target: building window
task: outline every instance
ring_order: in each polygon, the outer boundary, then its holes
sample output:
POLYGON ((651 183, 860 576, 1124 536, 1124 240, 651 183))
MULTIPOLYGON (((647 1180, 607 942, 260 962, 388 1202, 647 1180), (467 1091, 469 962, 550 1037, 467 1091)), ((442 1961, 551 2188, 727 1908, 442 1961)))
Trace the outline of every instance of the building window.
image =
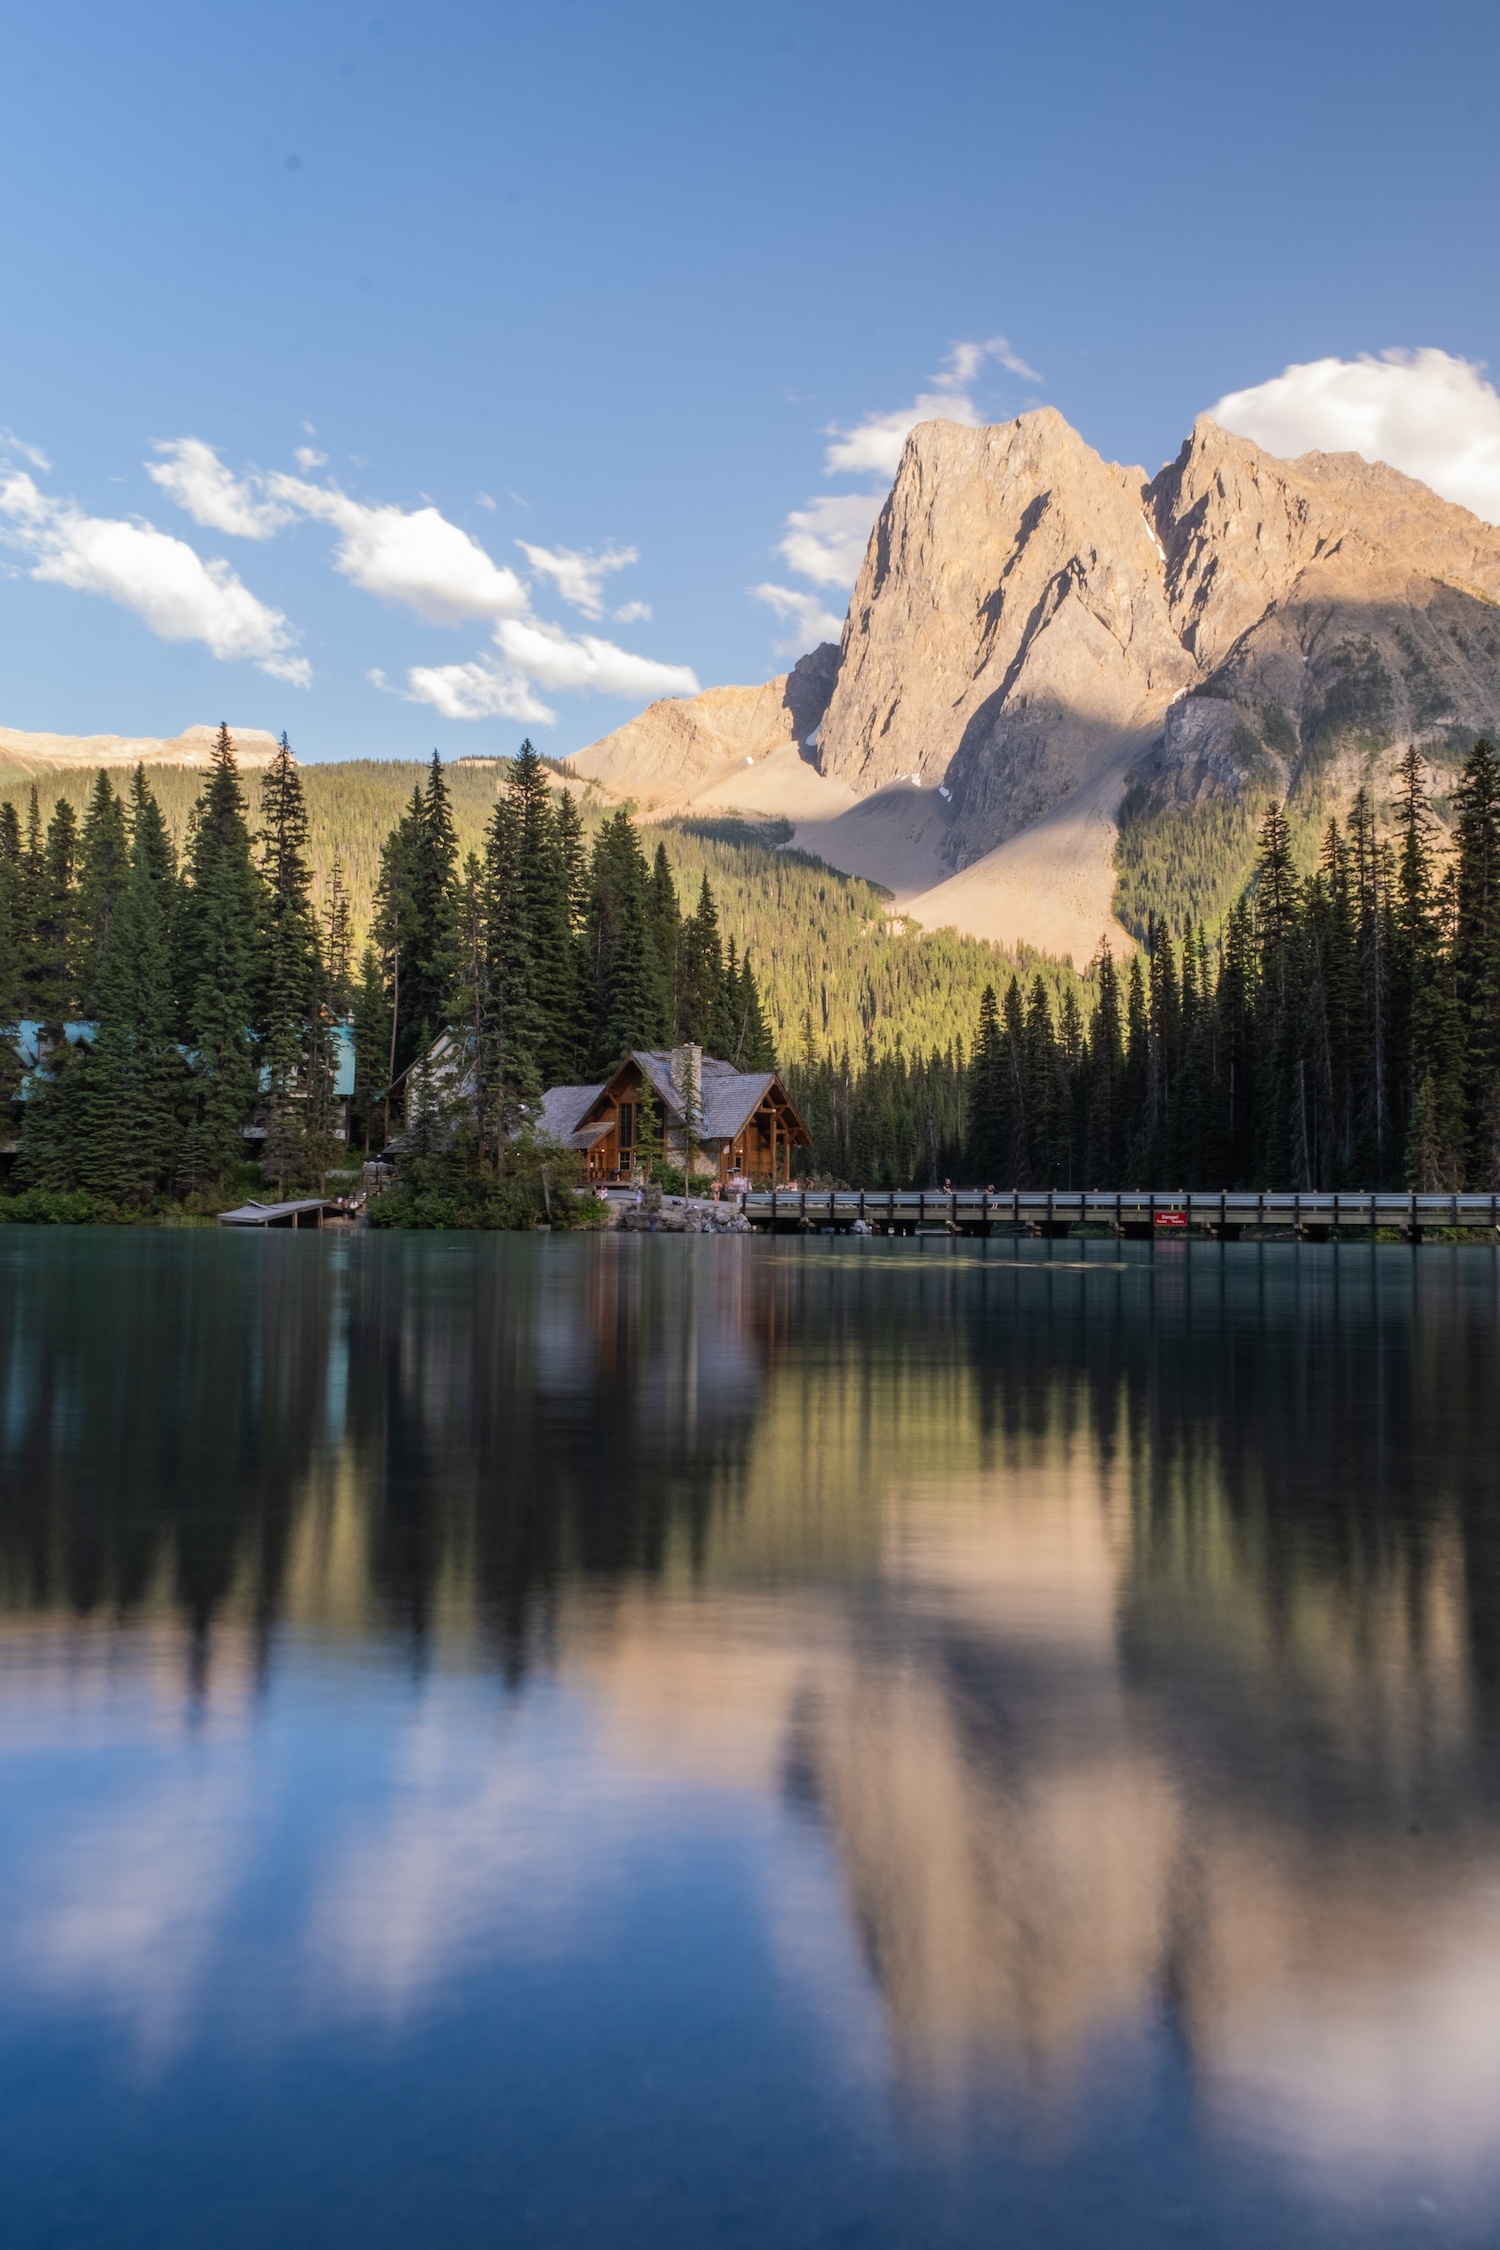
POLYGON ((633 1149, 635 1138, 636 1109, 634 1104, 621 1104, 618 1114, 618 1144, 622 1154, 633 1149))

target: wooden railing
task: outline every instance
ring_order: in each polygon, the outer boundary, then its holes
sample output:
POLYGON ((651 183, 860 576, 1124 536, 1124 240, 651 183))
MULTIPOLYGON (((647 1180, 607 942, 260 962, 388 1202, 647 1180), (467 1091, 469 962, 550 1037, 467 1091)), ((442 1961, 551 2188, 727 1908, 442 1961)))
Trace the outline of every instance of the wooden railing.
POLYGON ((1063 1229, 1076 1223, 1166 1231, 1189 1226, 1220 1232, 1270 1226, 1297 1230, 1351 1227, 1393 1229, 1414 1235, 1425 1229, 1500 1229, 1500 1195, 1488 1193, 1421 1193, 1402 1191, 1138 1191, 1132 1190, 886 1191, 781 1189, 746 1193, 737 1200, 752 1224, 849 1230, 858 1221, 889 1229, 954 1228, 963 1231, 1007 1226, 1063 1229))

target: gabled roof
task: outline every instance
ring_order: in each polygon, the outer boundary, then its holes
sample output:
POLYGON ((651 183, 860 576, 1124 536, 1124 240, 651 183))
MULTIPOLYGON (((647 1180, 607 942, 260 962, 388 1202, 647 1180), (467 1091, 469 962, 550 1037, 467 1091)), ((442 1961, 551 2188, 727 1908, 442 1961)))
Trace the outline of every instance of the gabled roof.
MULTIPOLYGON (((730 1063, 704 1054, 700 1059, 700 1091, 704 1138, 732 1138, 739 1132, 775 1079, 775 1073, 741 1073, 730 1063)), ((684 1095, 673 1075, 671 1051, 633 1051, 630 1056, 661 1097, 671 1116, 680 1122, 684 1115, 684 1095)))
POLYGON ((547 1089, 535 1121, 538 1136, 567 1145, 578 1131, 586 1113, 604 1090, 602 1083, 591 1086, 562 1085, 547 1089))
MULTIPOLYGON (((806 1132, 775 1072, 743 1073, 719 1059, 704 1055, 700 1061, 702 1118, 701 1137, 705 1142, 735 1140, 773 1087, 779 1091, 798 1133, 806 1132)), ((595 1088, 553 1088, 544 1097, 544 1114, 551 1116, 551 1105, 565 1097, 580 1097, 580 1107, 575 1113, 580 1123, 589 1110, 612 1095, 623 1073, 633 1065, 659 1096, 671 1122, 681 1126, 684 1115, 684 1097, 672 1073, 671 1051, 633 1050, 604 1084, 595 1088)), ((550 1128, 559 1139, 567 1137, 560 1124, 550 1128)))
POLYGON ((728 1070, 722 1075, 712 1075, 705 1069, 702 1088, 703 1136, 706 1140, 735 1139, 776 1081, 775 1073, 744 1074, 728 1070))

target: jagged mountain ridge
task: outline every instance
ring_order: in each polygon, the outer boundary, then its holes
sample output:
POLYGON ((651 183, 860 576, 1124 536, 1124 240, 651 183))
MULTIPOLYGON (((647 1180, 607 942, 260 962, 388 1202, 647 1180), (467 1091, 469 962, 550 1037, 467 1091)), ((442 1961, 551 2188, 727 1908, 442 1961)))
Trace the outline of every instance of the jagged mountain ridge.
POLYGON ((834 864, 885 882, 920 920, 1085 958, 1104 931, 1125 938, 1114 916, 1120 807, 1189 823, 1202 807, 1257 803, 1266 792, 1335 805, 1408 738, 1451 757, 1500 721, 1500 532, 1393 469, 1344 454, 1280 461, 1202 416, 1176 459, 1155 477, 1103 461, 1053 409, 980 430, 938 421, 913 429, 854 587, 842 640, 766 686, 657 705, 576 759, 579 773, 659 814, 710 804, 784 814, 834 864))

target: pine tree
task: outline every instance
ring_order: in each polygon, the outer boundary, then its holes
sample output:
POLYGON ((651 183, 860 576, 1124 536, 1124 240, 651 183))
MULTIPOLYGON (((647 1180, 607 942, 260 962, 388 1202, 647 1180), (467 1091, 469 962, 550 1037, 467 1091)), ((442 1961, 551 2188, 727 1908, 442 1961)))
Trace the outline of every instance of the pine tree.
POLYGON ((1058 1146, 1063 1098, 1057 1045, 1046 984, 1040 973, 1035 974, 1027 1001, 1023 1036, 1022 1073, 1027 1131, 1029 1175, 1032 1183, 1041 1187, 1058 1185, 1058 1146))
POLYGON ((384 839, 376 891, 373 928, 385 989, 385 1019, 389 1044, 378 1072, 369 1056, 370 1087, 390 1085, 416 1053, 413 1006, 418 980, 418 953, 422 940, 417 893, 417 871, 425 813, 424 795, 418 787, 397 824, 384 839))
POLYGON ((595 994, 589 934, 590 874, 582 819, 572 792, 565 790, 559 793, 556 811, 567 893, 572 965, 573 1003, 571 1046, 566 1076, 570 1082, 578 1080, 588 1067, 593 1040, 595 1016, 595 994))
POLYGON ((1214 1006, 1216 1022, 1215 1138, 1223 1185, 1248 1189, 1255 1175, 1257 1138, 1256 1057, 1256 958, 1253 920, 1249 900, 1242 897, 1231 909, 1224 928, 1214 1006))
POLYGON ((353 1002, 353 1023, 355 1046, 355 1102, 363 1121, 365 1142, 369 1146, 376 1102, 387 1086, 391 1044, 390 1003, 381 959, 373 943, 367 942, 362 953, 358 983, 353 1002))
POLYGON ((92 1062, 89 1046, 57 1037, 29 1077, 14 1176, 19 1186, 56 1194, 72 1192, 82 1185, 81 1168, 88 1139, 92 1062))
POLYGON ((37 787, 33 784, 29 790, 25 834, 18 857, 16 883, 16 929, 18 953, 18 1008, 23 1016, 35 1019, 40 1015, 46 995, 38 983, 40 928, 47 910, 47 874, 43 832, 37 787))
POLYGON ((28 978, 32 1011, 41 1021, 58 1024, 75 1013, 76 1003, 73 974, 78 830, 76 812, 67 797, 58 797, 49 820, 42 849, 28 978))
POLYGON ((657 1049, 671 1034, 665 1019, 658 955, 650 920, 648 872, 635 830, 623 809, 599 829, 593 856, 589 929, 595 970, 596 1016, 594 1051, 596 1068, 608 1072, 632 1049, 657 1049))
POLYGON ((1374 807, 1367 789, 1358 791, 1348 824, 1352 916, 1356 934, 1356 964, 1359 994, 1353 1065, 1357 1121, 1353 1171, 1354 1184, 1385 1185, 1391 1140, 1387 1041, 1389 968, 1386 942, 1389 882, 1387 860, 1378 840, 1374 807))
POLYGON ((490 1006, 488 893, 483 863, 473 851, 466 856, 461 880, 459 933, 461 967, 453 1027, 463 1032, 472 1089, 471 1106, 476 1155, 481 1164, 496 1153, 498 1123, 495 1078, 496 1057, 491 1036, 490 1006))
POLYGON ((98 1014, 98 979, 113 914, 128 880, 130 849, 124 806, 105 770, 99 772, 80 833, 77 897, 73 919, 73 954, 71 980, 80 1014, 89 1020, 98 1014))
POLYGON ((1492 1120, 1500 1093, 1500 763, 1492 745, 1482 737, 1475 745, 1454 795, 1456 849, 1453 956, 1454 993, 1464 1054, 1465 1127, 1471 1158, 1469 1170, 1475 1184, 1493 1189, 1499 1184, 1492 1165, 1492 1120))
MULTIPOLYGON (((23 896, 21 831, 14 805, 8 801, 0 803, 0 1025, 14 1024, 20 1012, 26 933, 24 921, 25 901, 23 896)), ((8 1067, 4 1054, 0 1054, 0 1074, 8 1067)), ((0 1079, 0 1099, 10 1090, 0 1079)))
POLYGON ((695 912, 683 925, 678 950, 678 1030, 680 1038, 699 1044, 707 1053, 723 1057, 734 1040, 734 1028, 725 979, 725 967, 716 903, 705 871, 695 912))
POLYGON ((662 1019, 670 1039, 689 1036, 681 1027, 681 996, 679 990, 679 957, 682 935, 682 915, 664 843, 658 842, 652 866, 649 919, 655 949, 662 1019))
POLYGON ((174 1167, 178 1129, 177 1110, 187 1072, 172 1038, 174 1006, 170 936, 170 845, 158 804, 139 773, 132 795, 132 829, 126 881, 112 912, 97 978, 99 1025, 83 1105, 79 1169, 82 1183, 112 1204, 149 1203, 169 1183, 174 1167))
POLYGON ((262 999, 258 1014, 261 1031, 260 1058, 266 1125, 262 1162, 279 1185, 300 1171, 308 1058, 313 1042, 314 995, 322 983, 318 925, 311 898, 311 872, 307 856, 308 822, 301 778, 284 735, 261 784, 261 933, 259 951, 262 999))
POLYGON ((524 1106, 534 1102, 545 1089, 540 1068, 541 1023, 535 995, 535 964, 523 866, 523 809, 509 793, 497 802, 486 834, 484 872, 484 912, 486 932, 486 991, 482 1011, 484 1046, 481 1072, 496 1106, 491 1131, 496 1139, 517 1129, 524 1106))
POLYGON ((1108 940, 1103 941, 1094 965, 1096 1000, 1090 1024, 1084 1074, 1086 1081, 1087 1132, 1085 1161, 1087 1177, 1095 1187, 1118 1183, 1122 1177, 1124 1141, 1124 1046, 1117 974, 1108 940))
POLYGON ((413 1022, 443 1026, 457 968, 458 874, 459 851, 450 798, 439 755, 435 750, 429 766, 413 881, 414 905, 420 936, 414 964, 415 973, 408 1000, 413 1022))
POLYGON ((726 995, 730 1008, 733 1036, 726 1058, 739 1070, 749 1073, 775 1071, 777 1066, 774 1047, 748 950, 741 961, 736 962, 734 942, 731 937, 726 972, 726 995))
POLYGON ((242 1130, 254 1107, 257 1073, 251 1037, 262 901, 233 747, 226 725, 221 725, 204 791, 198 800, 189 850, 189 887, 180 913, 192 975, 187 994, 188 1042, 192 1050, 197 1112, 183 1140, 183 1174, 195 1187, 218 1181, 246 1154, 242 1130))
POLYGON ((1147 1010, 1140 1138, 1145 1160, 1145 1174, 1154 1181, 1168 1178, 1171 1170, 1173 1093, 1181 1065, 1183 1045, 1183 1008, 1175 951, 1168 928, 1153 915, 1148 922, 1146 982, 1147 1010))
POLYGON ((1399 766, 1398 839, 1391 916, 1391 1045, 1393 1082, 1406 1128, 1407 1178, 1410 1183, 1414 1160, 1426 1171, 1439 1170, 1447 1184, 1461 1183, 1465 1138, 1462 1038, 1451 956, 1445 958, 1442 903, 1424 769, 1419 751, 1412 745, 1399 766), (1415 1133, 1416 1096, 1426 1086, 1420 1137, 1415 1133), (1440 1153, 1434 1161, 1427 1152, 1435 1144, 1440 1153))
POLYGON ((354 981, 352 967, 353 934, 350 901, 344 882, 341 857, 335 852, 329 883, 324 954, 328 1006, 337 1022, 347 1019, 354 1005, 354 981))
POLYGON ((1271 800, 1264 815, 1252 891, 1257 958, 1254 1075, 1256 1094, 1256 1150, 1253 1176, 1257 1185, 1303 1174, 1302 1093, 1298 1068, 1301 1003, 1299 924, 1300 895, 1293 864, 1288 825, 1281 804, 1271 800))
POLYGON ((1139 951, 1131 956, 1126 982, 1125 1049, 1119 1084, 1124 1158, 1122 1169, 1114 1175, 1128 1185, 1146 1184, 1150 1166, 1150 1151, 1146 1144, 1149 1131, 1147 1104, 1150 1063, 1150 1023, 1146 982, 1139 951))
POLYGON ((375 940, 385 966, 392 1043, 387 1065, 387 1084, 414 1060, 423 1023, 445 1024, 459 974, 457 844, 450 799, 438 754, 434 751, 425 789, 416 788, 403 816, 385 840, 376 897, 375 940))
POLYGON ((1028 1188, 1032 1183, 1031 1149, 1032 1135, 1028 1104, 1025 1007, 1018 977, 1010 976, 1001 1009, 1000 1137, 1003 1157, 1002 1182, 1013 1188, 1028 1188))
POLYGON ((572 938, 570 878, 563 837, 552 804, 546 772, 528 739, 507 774, 506 790, 516 821, 517 908, 526 933, 532 1060, 539 1087, 567 1082, 576 1063, 576 963, 572 938))

